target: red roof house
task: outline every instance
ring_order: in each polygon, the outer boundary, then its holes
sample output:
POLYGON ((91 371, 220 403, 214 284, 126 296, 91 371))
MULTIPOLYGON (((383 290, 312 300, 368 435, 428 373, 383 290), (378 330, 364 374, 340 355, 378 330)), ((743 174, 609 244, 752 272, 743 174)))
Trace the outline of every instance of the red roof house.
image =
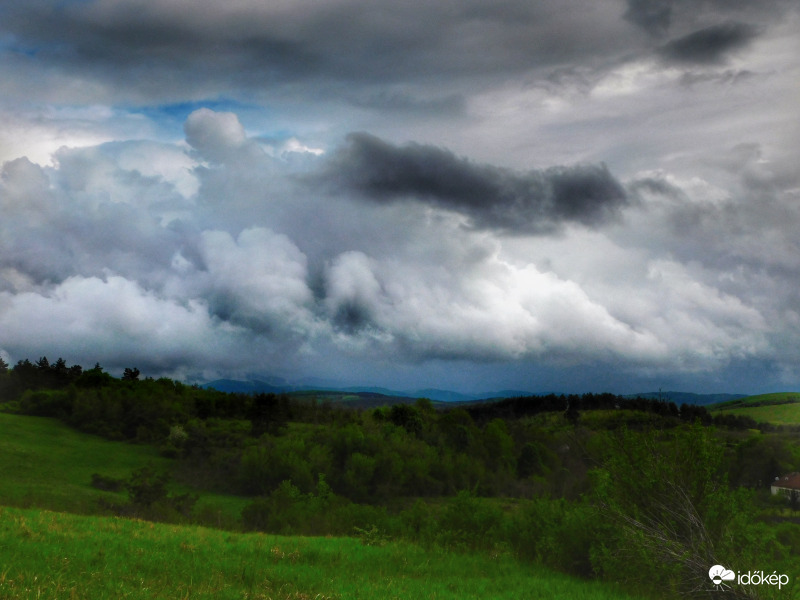
POLYGON ((771 485, 771 491, 773 495, 777 495, 779 493, 790 494, 794 491, 800 492, 800 472, 794 472, 789 474, 776 478, 771 485))

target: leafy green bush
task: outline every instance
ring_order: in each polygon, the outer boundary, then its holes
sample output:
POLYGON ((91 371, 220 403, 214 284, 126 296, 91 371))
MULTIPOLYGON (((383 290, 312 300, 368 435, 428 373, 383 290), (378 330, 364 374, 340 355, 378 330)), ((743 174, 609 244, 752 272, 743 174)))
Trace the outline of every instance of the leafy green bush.
POLYGON ((75 394, 74 387, 71 391, 57 390, 41 390, 35 391, 29 390, 24 393, 20 400, 20 410, 25 414, 40 416, 50 416, 58 418, 66 418, 71 412, 75 394))
POLYGON ((551 567, 571 574, 587 577, 594 574, 592 562, 592 548, 598 539, 601 528, 596 510, 584 502, 571 502, 564 499, 537 498, 524 503, 512 518, 509 537, 513 549, 520 558, 545 564, 551 567))
POLYGON ((109 476, 105 476, 94 472, 91 476, 91 486, 94 488, 106 491, 120 491, 126 483, 124 479, 116 478, 109 476))
POLYGON ((607 577, 671 593, 690 593, 707 585, 709 565, 722 564, 734 570, 750 568, 771 554, 780 557, 781 549, 769 532, 758 524, 751 493, 741 489, 733 491, 728 488, 722 447, 709 429, 694 425, 665 432, 649 431, 639 433, 619 432, 602 468, 593 473, 594 503, 609 526, 604 530, 602 546, 596 547, 593 556, 595 567, 607 577))
POLYGON ((503 514, 501 510, 483 499, 477 498, 467 491, 460 491, 458 495, 448 501, 438 521, 437 541, 446 547, 461 549, 493 549, 503 544, 503 514))
POLYGON ((134 471, 126 485, 130 500, 133 505, 146 508, 151 506, 157 502, 167 499, 167 490, 166 485, 170 478, 169 473, 156 471, 153 467, 148 465, 134 471))
POLYGON ((125 486, 129 494, 130 502, 128 509, 141 518, 160 521, 180 521, 189 519, 198 497, 191 493, 175 494, 168 494, 167 485, 170 480, 170 476, 167 472, 155 470, 150 464, 134 471, 125 486))
MULTIPOLYGON (((245 507, 242 512, 242 522, 245 530, 254 530, 273 533, 286 534, 322 535, 332 533, 330 511, 344 501, 334 495, 325 481, 321 476, 317 486, 317 493, 304 493, 289 480, 285 480, 274 490, 268 494, 257 499, 245 507)), ((351 533, 351 528, 345 533, 351 533)))

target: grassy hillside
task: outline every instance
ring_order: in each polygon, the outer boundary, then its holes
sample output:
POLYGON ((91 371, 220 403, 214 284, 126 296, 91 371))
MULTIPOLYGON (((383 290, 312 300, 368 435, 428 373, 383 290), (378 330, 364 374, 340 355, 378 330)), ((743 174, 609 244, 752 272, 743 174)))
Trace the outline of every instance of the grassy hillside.
POLYGON ((747 416, 758 422, 765 422, 780 425, 800 425, 800 393, 792 392, 776 393, 757 395, 709 406, 708 410, 713 414, 730 414, 747 416))
POLYGON ((94 512, 98 498, 108 493, 90 487, 91 475, 99 471, 105 475, 121 478, 128 476, 132 470, 151 462, 163 468, 167 461, 159 456, 153 447, 111 442, 98 437, 80 433, 55 420, 43 418, 0 413, 0 471, 4 475, 0 480, 0 502, 7 505, 32 506, 82 513, 94 512))
MULTIPOLYGON (((123 492, 114 493, 93 488, 90 484, 93 473, 121 479, 127 478, 133 470, 151 464, 158 468, 169 469, 172 461, 161 457, 153 446, 109 441, 99 437, 78 432, 55 419, 0 413, 0 474, 0 504, 9 506, 36 507, 83 514, 98 513, 101 498, 123 501, 128 496, 123 492)), ((247 500, 242 498, 204 493, 197 506, 209 513, 215 510, 223 511, 222 520, 229 521, 237 517, 247 500)))
POLYGON ((800 392, 780 392, 778 393, 773 393, 747 396, 740 398, 714 404, 711 408, 724 408, 744 406, 753 406, 800 402, 800 392))
POLYGON ((370 547, 352 538, 303 538, 250 534, 235 534, 198 527, 182 527, 115 518, 78 516, 35 510, 0 508, 0 597, 5 599, 62 598, 125 599, 145 598, 284 599, 425 599, 513 599, 538 598, 620 600, 628 598, 607 585, 577 580, 501 556, 446 553, 398 543, 370 547))

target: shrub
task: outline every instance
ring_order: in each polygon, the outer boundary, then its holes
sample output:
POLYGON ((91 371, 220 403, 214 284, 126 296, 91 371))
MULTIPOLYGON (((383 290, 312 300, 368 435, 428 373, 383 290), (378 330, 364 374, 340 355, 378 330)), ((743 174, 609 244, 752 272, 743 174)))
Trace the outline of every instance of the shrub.
POLYGON ((128 492, 130 501, 128 509, 138 517, 153 520, 171 522, 188 520, 198 499, 197 495, 188 493, 170 495, 167 491, 167 484, 170 479, 170 475, 163 471, 159 472, 149 464, 133 472, 125 486, 128 492))
POLYGON ((481 499, 474 497, 469 491, 462 491, 448 502, 439 520, 438 541, 446 546, 461 549, 492 549, 502 543, 502 528, 503 514, 500 509, 481 499))
POLYGON ((74 387, 70 392, 47 390, 33 391, 29 390, 24 393, 20 400, 20 408, 23 413, 38 416, 50 416, 58 418, 65 418, 70 414, 75 394, 74 387))
POLYGON ((733 569, 759 563, 758 559, 777 548, 761 528, 754 526, 755 516, 751 494, 745 490, 732 491, 728 488, 724 471, 722 448, 707 429, 696 425, 665 432, 619 433, 603 467, 593 473, 594 501, 607 524, 603 546, 595 549, 594 564, 601 571, 618 581, 623 580, 652 589, 657 588, 669 593, 690 593, 707 585, 709 565, 722 564, 733 569))
POLYGON ((322 478, 318 486, 319 494, 305 494, 289 480, 284 481, 268 495, 257 499, 243 509, 242 514, 243 527, 247 530, 255 530, 288 535, 293 534, 318 535, 330 533, 330 521, 328 513, 336 499, 322 478))
POLYGON ((91 474, 91 486, 97 489, 115 492, 120 491, 126 483, 124 479, 105 476, 97 473, 91 474))
POLYGON ((166 485, 170 478, 169 474, 165 472, 157 472, 152 466, 148 465, 133 472, 125 486, 128 492, 131 503, 136 506, 145 508, 150 506, 167 498, 167 492, 166 485))

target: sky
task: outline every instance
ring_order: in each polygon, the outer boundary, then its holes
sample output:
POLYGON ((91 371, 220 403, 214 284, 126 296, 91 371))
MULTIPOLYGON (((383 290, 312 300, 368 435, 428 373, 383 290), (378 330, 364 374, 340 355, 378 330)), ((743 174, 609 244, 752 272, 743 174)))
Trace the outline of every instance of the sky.
POLYGON ((745 393, 800 390, 800 7, 794 0, 270 0, 4 0, 0 12, 0 354, 7 363, 45 356, 119 373, 126 367, 189 381, 270 377, 410 389, 433 387, 473 393, 494 390, 633 393, 656 390, 745 393))

